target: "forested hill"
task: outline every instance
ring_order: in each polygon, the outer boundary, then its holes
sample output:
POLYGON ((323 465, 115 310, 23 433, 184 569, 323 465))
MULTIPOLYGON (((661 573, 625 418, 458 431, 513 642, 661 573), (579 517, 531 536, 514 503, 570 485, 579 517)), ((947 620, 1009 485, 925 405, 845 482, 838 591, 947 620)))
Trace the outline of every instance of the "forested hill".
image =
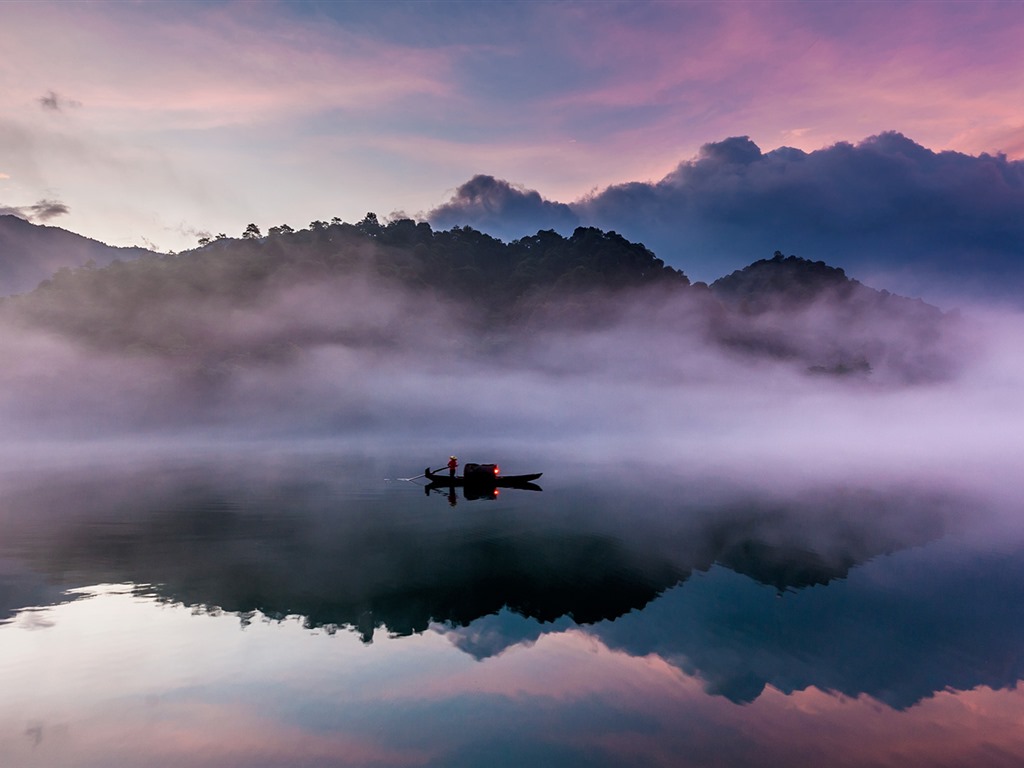
POLYGON ((815 373, 866 374, 881 367, 899 371, 901 379, 918 381, 944 377, 952 373, 963 354, 956 315, 948 315, 919 299, 912 299, 868 287, 848 277, 842 269, 775 251, 773 258, 761 260, 712 283, 711 292, 726 307, 715 330, 719 342, 736 349, 811 362, 809 369, 815 373))
POLYGON ((117 259, 134 259, 154 253, 139 247, 119 248, 55 227, 33 224, 15 215, 0 215, 0 296, 32 290, 43 280, 49 277, 61 268, 77 268, 89 264, 103 266, 117 259))
POLYGON ((827 297, 835 301, 858 304, 872 304, 879 307, 888 303, 905 311, 915 311, 937 318, 942 313, 936 307, 882 290, 876 290, 848 277, 843 269, 830 266, 822 261, 812 261, 794 256, 785 257, 777 250, 772 258, 760 260, 713 282, 711 288, 716 296, 747 313, 759 313, 772 310, 798 310, 827 297))
MULTIPOLYGON (((428 224, 401 219, 382 226, 371 213, 357 224, 315 222, 309 229, 294 231, 273 228, 268 236, 255 235, 253 226, 242 239, 221 238, 177 255, 152 255, 99 268, 62 269, 27 296, 7 298, 8 308, 42 326, 95 344, 124 346, 140 341, 153 350, 166 346, 157 334, 176 335, 172 327, 188 325, 187 316, 213 306, 254 311, 291 288, 314 285, 344 293, 356 280, 372 283, 370 300, 375 290, 383 303, 389 287, 457 309, 464 323, 486 327, 522 323, 555 304, 577 306, 584 314, 589 303, 578 298, 655 285, 677 290, 689 286, 685 274, 666 266, 647 249, 616 234, 580 227, 568 238, 547 230, 508 244, 467 227, 434 232, 428 224)), ((176 329, 187 341, 190 334, 176 329)))
POLYGON ((866 373, 888 367, 913 380, 948 372, 942 328, 948 321, 937 309, 867 288, 822 263, 778 255, 707 286, 691 286, 684 273, 667 266, 642 245, 594 228, 578 228, 569 238, 547 230, 507 244, 466 226, 434 232, 428 224, 399 219, 383 225, 370 213, 357 224, 314 222, 307 230, 273 227, 265 237, 253 224, 240 240, 223 237, 178 255, 152 255, 99 268, 62 269, 32 293, 0 300, 0 318, 109 351, 191 360, 202 367, 221 361, 280 359, 322 345, 383 349, 409 348, 437 335, 460 340, 459 354, 475 349, 508 349, 503 340, 532 338, 536 331, 608 328, 624 317, 659 334, 688 334, 745 356, 768 356, 829 373, 866 373))

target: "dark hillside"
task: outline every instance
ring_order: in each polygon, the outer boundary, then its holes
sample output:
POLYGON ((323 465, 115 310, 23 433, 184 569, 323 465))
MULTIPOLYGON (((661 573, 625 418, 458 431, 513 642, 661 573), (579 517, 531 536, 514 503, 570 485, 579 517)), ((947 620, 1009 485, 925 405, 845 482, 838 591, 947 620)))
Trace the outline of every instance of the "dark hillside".
POLYGON ((882 368, 904 380, 919 381, 950 376, 962 351, 957 340, 958 319, 922 301, 875 290, 847 277, 844 271, 825 264, 775 252, 773 259, 761 260, 712 283, 711 291, 728 309, 715 327, 715 334, 722 343, 744 352, 804 361, 813 373, 866 374, 882 368))
POLYGON ((117 248, 73 233, 60 228, 34 224, 12 215, 0 215, 0 296, 29 291, 61 268, 79 268, 91 262, 100 267, 118 259, 127 260, 153 254, 144 248, 117 248))
POLYGON ((953 342, 955 321, 929 305, 866 287, 826 264, 777 254, 700 289, 645 248, 611 232, 579 227, 569 238, 548 230, 507 244, 466 226, 437 232, 427 224, 402 219, 383 225, 372 213, 356 224, 316 222, 301 232, 275 226, 265 238, 256 229, 240 239, 221 238, 179 255, 149 255, 100 267, 63 268, 32 293, 0 300, 0 313, 11 321, 108 352, 171 358, 201 372, 292 358, 296 353, 325 345, 386 351, 424 349, 424 342, 439 339, 456 355, 504 353, 513 365, 541 333, 608 330, 626 321, 641 330, 652 355, 662 355, 669 339, 720 345, 744 357, 780 359, 816 373, 865 375, 919 382, 950 376, 961 351, 953 342))
POLYGON ((7 299, 5 312, 23 322, 100 348, 171 356, 248 355, 273 357, 310 344, 339 343, 351 346, 389 346, 426 329, 422 322, 442 311, 464 331, 480 333, 539 324, 556 315, 563 321, 592 322, 610 317, 608 298, 635 289, 659 285, 669 291, 687 288, 685 275, 666 266, 643 247, 614 234, 580 227, 569 239, 550 231, 507 244, 467 227, 436 233, 426 224, 403 219, 382 226, 372 214, 357 224, 315 224, 310 229, 239 239, 221 238, 190 252, 114 263, 102 268, 62 269, 29 295, 7 299))
POLYGON ((847 300, 856 290, 865 288, 859 282, 849 279, 843 269, 832 267, 821 261, 812 261, 794 256, 785 257, 777 250, 772 259, 761 260, 717 280, 710 286, 715 295, 747 314, 755 314, 774 309, 794 309, 803 308, 827 294, 837 300, 847 300))

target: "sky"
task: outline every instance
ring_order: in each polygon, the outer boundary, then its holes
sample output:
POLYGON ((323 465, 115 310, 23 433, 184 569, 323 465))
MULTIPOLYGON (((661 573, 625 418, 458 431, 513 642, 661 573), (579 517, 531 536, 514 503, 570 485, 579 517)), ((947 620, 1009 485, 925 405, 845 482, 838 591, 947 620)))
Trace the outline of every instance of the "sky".
POLYGON ((1017 3, 776 2, 772 3, 369 2, 6 2, 0 5, 0 209, 117 245, 182 251, 206 233, 238 236, 248 223, 304 227, 314 219, 357 221, 370 209, 383 216, 427 216, 477 174, 489 175, 552 201, 586 201, 612 185, 663 180, 697 157, 705 145, 744 135, 765 154, 783 146, 809 153, 895 131, 932 153, 1005 154, 1004 163, 1024 158, 1024 29, 1024 6, 1017 3))

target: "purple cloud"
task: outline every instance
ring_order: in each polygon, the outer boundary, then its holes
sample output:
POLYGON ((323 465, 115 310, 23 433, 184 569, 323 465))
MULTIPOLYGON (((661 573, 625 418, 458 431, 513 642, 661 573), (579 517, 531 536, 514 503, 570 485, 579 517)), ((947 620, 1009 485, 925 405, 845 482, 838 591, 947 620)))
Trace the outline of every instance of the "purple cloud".
POLYGON ((538 193, 481 175, 461 187, 450 202, 431 213, 431 219, 448 225, 463 223, 506 238, 531 234, 539 228, 572 227, 576 222, 619 232, 631 240, 642 241, 659 256, 697 280, 712 280, 779 250, 847 268, 853 276, 914 295, 1007 292, 1009 277, 1024 278, 1024 163, 1000 155, 933 152, 896 132, 885 132, 856 144, 840 143, 812 152, 786 147, 765 153, 747 137, 734 137, 704 145, 696 158, 684 161, 660 181, 618 184, 568 205, 543 199, 538 193))
POLYGON ((503 239, 512 240, 545 229, 553 229, 567 234, 580 224, 578 217, 568 205, 543 199, 537 191, 525 189, 487 175, 477 175, 459 187, 449 201, 429 212, 429 220, 436 228, 445 229, 458 225, 469 224, 503 239))

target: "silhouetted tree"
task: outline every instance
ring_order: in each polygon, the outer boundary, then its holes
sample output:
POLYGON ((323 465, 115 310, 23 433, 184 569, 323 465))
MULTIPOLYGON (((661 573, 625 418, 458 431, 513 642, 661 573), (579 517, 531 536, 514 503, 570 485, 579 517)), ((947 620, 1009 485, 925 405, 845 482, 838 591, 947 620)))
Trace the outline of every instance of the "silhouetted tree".
POLYGON ((259 239, 262 235, 258 226, 254 223, 250 223, 243 232, 242 237, 245 239, 259 239))
POLYGON ((368 212, 364 218, 360 222, 356 224, 356 227, 365 234, 372 236, 376 236, 381 231, 382 227, 375 212, 368 212))

